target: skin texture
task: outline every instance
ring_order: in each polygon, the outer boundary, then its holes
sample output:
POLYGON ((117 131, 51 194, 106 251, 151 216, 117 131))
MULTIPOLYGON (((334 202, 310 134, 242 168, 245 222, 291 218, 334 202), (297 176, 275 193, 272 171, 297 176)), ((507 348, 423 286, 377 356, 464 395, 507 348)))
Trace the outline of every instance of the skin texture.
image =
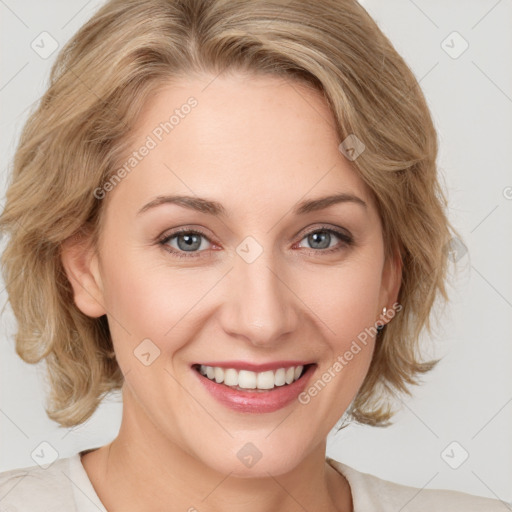
MULTIPOLYGON (((238 413, 216 402, 202 386, 190 365, 207 361, 240 360, 261 363, 278 360, 306 360, 318 364, 310 382, 316 381, 367 327, 374 326, 385 306, 389 309, 397 298, 401 275, 397 261, 385 260, 381 223, 369 191, 339 150, 333 115, 321 94, 300 84, 273 77, 235 75, 193 77, 167 86, 151 97, 136 125, 133 149, 139 148, 158 125, 193 95, 199 104, 107 195, 98 256, 81 243, 64 243, 62 257, 80 311, 92 317, 107 315, 118 362, 124 374, 122 424, 118 437, 110 444, 83 456, 82 462, 102 502, 109 511, 188 510, 213 511, 324 510, 352 511, 351 495, 347 480, 325 463, 326 437, 357 393, 368 370, 375 342, 373 337, 308 405, 295 402, 280 410, 262 414, 238 413), (168 203, 138 215, 137 211, 158 195, 179 194, 210 198, 223 204, 228 215, 219 218, 168 203), (177 258, 155 240, 179 226, 204 231, 199 257, 177 258), (351 192, 367 202, 367 208, 346 202, 300 216, 290 213, 298 202, 336 193, 351 192), (321 230, 323 223, 351 234, 355 242, 349 246, 332 233, 329 248, 339 246, 341 250, 328 254, 306 235, 321 230), (237 246, 248 236, 255 238, 264 252, 250 264, 236 253, 237 246), (161 353, 148 367, 134 356, 134 350, 148 337, 161 353), (248 469, 236 454, 249 441, 263 454, 260 460, 248 469)), ((184 245, 175 238, 166 245, 178 252, 184 245)))

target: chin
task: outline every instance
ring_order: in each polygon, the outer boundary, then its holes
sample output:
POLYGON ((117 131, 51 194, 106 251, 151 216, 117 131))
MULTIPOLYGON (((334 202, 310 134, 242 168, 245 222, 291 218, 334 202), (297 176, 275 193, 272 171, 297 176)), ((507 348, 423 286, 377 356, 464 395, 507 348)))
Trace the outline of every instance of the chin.
POLYGON ((292 446, 284 446, 282 442, 278 447, 276 443, 272 443, 266 442, 249 442, 237 443, 232 448, 209 454, 205 457, 206 453, 201 454, 200 460, 217 472, 239 478, 267 478, 271 475, 276 476, 293 471, 303 460, 306 455, 303 451, 304 444, 296 443, 292 446))

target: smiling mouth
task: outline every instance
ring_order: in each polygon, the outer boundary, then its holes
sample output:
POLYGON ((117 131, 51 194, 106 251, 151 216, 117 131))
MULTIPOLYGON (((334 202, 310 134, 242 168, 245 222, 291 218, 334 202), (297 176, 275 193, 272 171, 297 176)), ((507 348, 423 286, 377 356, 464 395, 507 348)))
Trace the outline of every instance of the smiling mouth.
POLYGON ((212 381, 238 391, 266 392, 289 386, 303 377, 309 367, 316 365, 312 362, 311 364, 292 366, 279 368, 275 370, 269 370, 261 372, 257 372, 246 370, 239 370, 232 368, 224 368, 204 365, 194 364, 192 368, 206 378, 212 381))

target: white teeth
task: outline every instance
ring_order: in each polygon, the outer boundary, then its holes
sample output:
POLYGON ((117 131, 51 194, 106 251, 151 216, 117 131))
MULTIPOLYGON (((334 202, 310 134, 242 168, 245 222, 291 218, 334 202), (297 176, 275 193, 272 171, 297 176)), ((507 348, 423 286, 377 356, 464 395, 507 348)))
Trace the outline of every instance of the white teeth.
POLYGON ((286 373, 284 368, 279 368, 275 373, 275 386, 281 386, 285 385, 285 375, 286 373))
POLYGON ((274 372, 272 371, 266 371, 257 374, 257 388, 260 389, 273 389, 275 384, 274 372))
POLYGON ((215 367, 214 370, 214 377, 216 382, 218 383, 222 383, 224 380, 224 372, 221 368, 217 367, 215 367))
POLYGON ((252 371, 246 370, 224 369, 224 368, 201 365, 198 371, 203 375, 205 375, 208 379, 213 380, 218 383, 223 383, 228 386, 237 387, 244 389, 253 389, 268 390, 272 389, 276 386, 282 386, 286 384, 290 384, 298 379, 302 373, 304 367, 300 365, 296 367, 280 368, 275 371, 266 371, 257 373, 252 371))
POLYGON ((256 373, 251 371, 241 370, 238 377, 238 386, 245 389, 255 389, 257 386, 257 377, 256 373))
POLYGON ((237 371, 233 369, 226 369, 224 373, 224 383, 228 386, 237 386, 239 382, 239 376, 237 371))

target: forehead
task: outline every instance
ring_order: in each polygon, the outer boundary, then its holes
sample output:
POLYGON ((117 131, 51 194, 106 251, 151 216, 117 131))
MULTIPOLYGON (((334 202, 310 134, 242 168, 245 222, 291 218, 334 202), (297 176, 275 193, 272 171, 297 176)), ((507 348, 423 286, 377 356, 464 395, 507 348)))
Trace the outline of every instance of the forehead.
MULTIPOLYGON (((138 154, 136 163, 113 193, 129 195, 130 203, 135 205, 165 193, 180 193, 217 198, 223 202, 246 208, 251 204, 256 208, 265 209, 270 201, 296 202, 303 197, 342 192, 355 194, 371 204, 370 191, 338 149, 339 143, 333 115, 321 93, 302 84, 271 76, 247 77, 242 74, 215 78, 211 76, 184 79, 164 85, 149 98, 135 124, 130 151, 138 154)), ((126 155, 124 163, 128 162, 131 153, 126 155)))

